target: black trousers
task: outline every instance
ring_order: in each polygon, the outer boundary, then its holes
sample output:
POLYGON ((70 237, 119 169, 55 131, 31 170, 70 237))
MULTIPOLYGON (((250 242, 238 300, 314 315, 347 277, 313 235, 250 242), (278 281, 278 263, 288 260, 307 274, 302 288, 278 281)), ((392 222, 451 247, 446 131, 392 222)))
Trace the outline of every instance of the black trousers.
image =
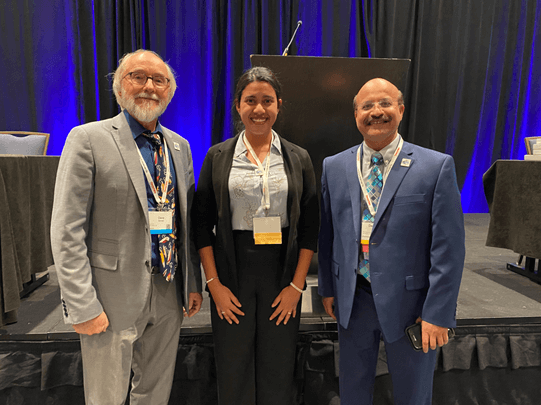
POLYGON ((218 316, 214 302, 211 302, 211 315, 215 349, 219 405, 289 405, 294 403, 295 394, 294 385, 294 373, 297 337, 300 320, 301 299, 298 304, 296 318, 291 317, 287 325, 276 325, 276 319, 268 321, 275 309, 270 306, 281 290, 280 281, 282 273, 287 235, 287 229, 281 245, 254 245, 253 235, 251 231, 234 231, 236 259, 239 283, 238 298, 245 316, 238 316, 239 324, 230 324, 218 316))

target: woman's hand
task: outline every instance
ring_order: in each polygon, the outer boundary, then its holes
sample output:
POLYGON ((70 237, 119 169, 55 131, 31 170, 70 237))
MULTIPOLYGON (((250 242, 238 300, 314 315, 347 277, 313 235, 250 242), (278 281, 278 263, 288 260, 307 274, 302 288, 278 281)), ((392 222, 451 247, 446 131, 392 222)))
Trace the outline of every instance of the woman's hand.
POLYGON ((244 316, 245 314, 240 310, 241 304, 234 294, 226 286, 222 285, 218 279, 208 284, 208 287, 214 301, 218 315, 222 320, 225 319, 231 324, 234 322, 239 325, 239 321, 236 315, 244 316))
POLYGON ((269 319, 271 321, 277 317, 278 317, 276 324, 277 326, 283 321, 285 326, 291 317, 291 316, 296 317, 296 310, 298 302, 302 294, 290 286, 286 286, 280 293, 273 302, 271 306, 273 308, 277 307, 276 309, 269 319))

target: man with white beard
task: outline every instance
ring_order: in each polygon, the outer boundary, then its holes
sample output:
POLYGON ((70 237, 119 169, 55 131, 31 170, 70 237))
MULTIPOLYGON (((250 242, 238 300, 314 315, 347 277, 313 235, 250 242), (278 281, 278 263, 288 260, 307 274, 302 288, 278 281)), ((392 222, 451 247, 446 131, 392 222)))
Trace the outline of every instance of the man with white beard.
POLYGON ((202 302, 200 273, 197 253, 192 242, 190 212, 195 185, 190 147, 185 139, 161 125, 159 119, 174 95, 176 83, 173 71, 156 53, 144 49, 123 56, 113 77, 113 90, 122 112, 114 118, 75 127, 68 135, 58 168, 51 228, 53 253, 60 286, 64 319, 80 335, 86 404, 124 404, 131 380, 130 404, 168 404, 172 383, 183 311, 189 317, 198 312, 202 302))

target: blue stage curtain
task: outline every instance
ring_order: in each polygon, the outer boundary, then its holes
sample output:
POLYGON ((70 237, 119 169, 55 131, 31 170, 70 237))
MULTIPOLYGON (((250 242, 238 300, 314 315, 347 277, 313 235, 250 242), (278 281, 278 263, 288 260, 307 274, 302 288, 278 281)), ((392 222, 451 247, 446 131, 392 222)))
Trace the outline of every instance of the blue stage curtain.
POLYGON ((465 212, 486 212, 488 208, 483 195, 481 177, 496 159, 521 159, 525 153, 524 136, 541 136, 538 114, 541 109, 541 5, 539 0, 408 0, 313 0, 241 0, 163 1, 141 0, 3 0, 0 6, 2 96, 0 100, 0 130, 35 130, 51 133, 49 154, 60 154, 67 134, 72 127, 90 121, 112 117, 118 112, 107 74, 113 71, 121 55, 139 48, 153 49, 170 63, 178 75, 178 91, 163 117, 163 123, 189 140, 193 150, 196 177, 210 145, 233 136, 231 104, 235 83, 242 71, 250 66, 249 54, 281 54, 299 20, 304 21, 289 55, 396 58, 408 58, 412 61, 405 93, 406 111, 401 131, 406 140, 454 155, 465 212))

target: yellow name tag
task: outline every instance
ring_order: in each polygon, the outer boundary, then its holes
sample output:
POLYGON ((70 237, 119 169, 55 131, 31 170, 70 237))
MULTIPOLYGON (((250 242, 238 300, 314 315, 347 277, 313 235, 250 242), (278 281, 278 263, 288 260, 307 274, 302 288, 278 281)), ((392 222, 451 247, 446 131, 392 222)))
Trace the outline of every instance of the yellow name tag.
POLYGON ((253 223, 254 241, 256 245, 265 244, 281 244, 282 242, 281 222, 280 217, 265 217, 261 218, 253 218, 253 223))
POLYGON ((254 234, 254 240, 256 245, 265 244, 281 244, 282 242, 282 233, 280 232, 278 233, 258 233, 254 234))

